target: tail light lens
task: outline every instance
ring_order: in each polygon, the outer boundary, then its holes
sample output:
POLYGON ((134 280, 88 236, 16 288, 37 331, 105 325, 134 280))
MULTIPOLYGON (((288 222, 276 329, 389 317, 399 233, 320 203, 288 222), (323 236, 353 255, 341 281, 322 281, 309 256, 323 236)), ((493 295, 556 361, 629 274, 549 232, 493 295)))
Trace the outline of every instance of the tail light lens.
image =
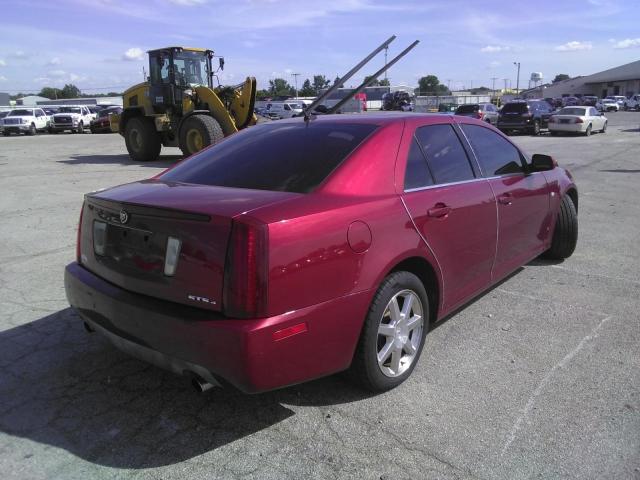
POLYGON ((228 316, 238 318, 258 318, 266 315, 268 287, 268 226, 244 217, 241 221, 234 220, 226 260, 223 299, 224 312, 228 316))
POLYGON ((80 214, 78 226, 77 231, 76 255, 76 261, 81 264, 81 235, 82 225, 84 206, 84 201, 83 203, 80 214))
POLYGON ((583 119, 579 117, 578 116, 575 120, 575 123, 584 123, 583 119))

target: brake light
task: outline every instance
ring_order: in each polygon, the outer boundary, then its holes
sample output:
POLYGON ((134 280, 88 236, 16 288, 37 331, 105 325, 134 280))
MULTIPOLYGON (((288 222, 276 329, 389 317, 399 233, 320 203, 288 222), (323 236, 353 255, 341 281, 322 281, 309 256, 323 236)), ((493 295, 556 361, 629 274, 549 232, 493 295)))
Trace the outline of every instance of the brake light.
POLYGON ((78 226, 77 231, 76 255, 76 259, 78 263, 81 263, 81 233, 83 216, 84 206, 84 201, 83 203, 80 214, 78 226))
POLYGON ((579 117, 578 116, 575 120, 575 123, 584 123, 583 119, 579 117))
POLYGON ((483 112, 478 111, 477 113, 476 111, 476 118, 482 120, 484 116, 483 112))
POLYGON ((249 218, 243 218, 241 221, 234 220, 226 260, 223 299, 224 312, 227 316, 239 318, 257 318, 266 315, 268 284, 268 259, 267 255, 268 233, 267 226, 249 218))

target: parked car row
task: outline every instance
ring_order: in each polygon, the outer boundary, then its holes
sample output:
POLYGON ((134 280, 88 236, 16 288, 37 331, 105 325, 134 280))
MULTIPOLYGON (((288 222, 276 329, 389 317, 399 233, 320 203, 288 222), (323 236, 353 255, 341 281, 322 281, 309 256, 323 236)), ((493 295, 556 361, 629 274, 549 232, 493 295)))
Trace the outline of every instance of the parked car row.
POLYGON ((109 121, 109 115, 122 112, 122 108, 118 106, 70 106, 23 107, 0 113, 0 129, 4 136, 9 136, 13 133, 17 134, 34 135, 39 132, 46 131, 53 134, 66 131, 74 133, 84 133, 87 128, 93 133, 104 132, 111 132, 109 121))

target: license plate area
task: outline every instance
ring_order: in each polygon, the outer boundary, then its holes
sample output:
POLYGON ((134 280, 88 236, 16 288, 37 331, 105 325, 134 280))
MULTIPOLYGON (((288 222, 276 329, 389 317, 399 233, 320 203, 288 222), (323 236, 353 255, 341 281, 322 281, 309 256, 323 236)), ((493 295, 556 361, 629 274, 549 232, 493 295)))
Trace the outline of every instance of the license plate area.
POLYGON ((106 223, 105 241, 103 257, 104 262, 119 264, 119 269, 137 273, 136 277, 142 274, 153 274, 162 275, 163 273, 166 244, 166 236, 146 230, 106 223))
POLYGON ((562 119, 561 118, 560 123, 564 124, 568 124, 570 123, 570 119, 562 119))

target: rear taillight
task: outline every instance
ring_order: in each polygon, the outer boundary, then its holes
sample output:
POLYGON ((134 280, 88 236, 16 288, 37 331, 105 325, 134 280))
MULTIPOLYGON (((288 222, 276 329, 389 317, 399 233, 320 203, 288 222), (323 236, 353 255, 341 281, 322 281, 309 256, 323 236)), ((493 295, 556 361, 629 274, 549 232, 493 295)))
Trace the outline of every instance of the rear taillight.
POLYGON ((575 123, 584 123, 583 119, 579 117, 578 116, 575 120, 575 123))
POLYGON ((81 235, 82 225, 84 206, 84 201, 83 203, 80 214, 78 226, 77 231, 76 257, 77 262, 81 264, 81 235))
POLYGON ((477 113, 476 111, 476 118, 481 120, 482 119, 483 119, 484 114, 482 112, 478 111, 477 113))
POLYGON ((268 227, 247 217, 241 220, 234 220, 226 260, 223 299, 224 314, 230 317, 241 318, 258 318, 266 315, 268 287, 268 227))

